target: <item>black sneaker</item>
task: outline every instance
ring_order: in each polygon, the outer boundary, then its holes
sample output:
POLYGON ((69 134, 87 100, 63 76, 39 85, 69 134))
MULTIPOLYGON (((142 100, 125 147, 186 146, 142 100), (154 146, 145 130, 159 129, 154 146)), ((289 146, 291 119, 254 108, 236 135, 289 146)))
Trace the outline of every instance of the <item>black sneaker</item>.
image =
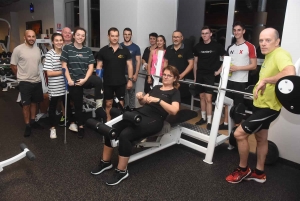
POLYGON ((206 124, 207 120, 204 120, 202 117, 198 122, 194 123, 197 125, 201 125, 206 124))
POLYGON ((223 122, 220 126, 219 124, 219 130, 228 130, 228 123, 226 126, 223 122))
POLYGON ((115 185, 119 184, 122 180, 126 179, 129 175, 128 170, 122 171, 117 169, 116 168, 112 178, 105 183, 108 185, 115 185))
POLYGON ((206 127, 208 129, 206 130, 211 130, 211 123, 208 123, 206 127))
POLYGON ((25 132, 24 133, 24 137, 29 137, 31 134, 31 127, 28 125, 26 125, 25 132))
POLYGON ((111 169, 113 166, 111 163, 112 162, 106 162, 102 160, 101 160, 99 164, 96 168, 91 171, 91 174, 96 175, 98 175, 107 170, 111 169))
MULTIPOLYGON (((65 125, 65 117, 63 116, 61 116, 61 118, 58 124, 60 126, 64 127, 65 125)), ((66 123, 68 123, 68 119, 67 117, 66 123)))
POLYGON ((83 138, 85 133, 84 128, 78 128, 78 138, 82 139, 83 138))
POLYGON ((44 127, 37 122, 35 122, 31 124, 31 127, 34 129, 44 129, 44 127))

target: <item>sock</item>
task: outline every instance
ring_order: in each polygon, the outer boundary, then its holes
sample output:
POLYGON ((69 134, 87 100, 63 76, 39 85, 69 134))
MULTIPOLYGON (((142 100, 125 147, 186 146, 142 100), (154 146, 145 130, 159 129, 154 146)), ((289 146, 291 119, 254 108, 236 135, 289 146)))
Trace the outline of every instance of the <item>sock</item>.
POLYGON ((207 123, 210 123, 211 125, 212 115, 207 115, 207 123))
POLYGON ((224 122, 224 125, 228 125, 228 123, 226 122, 224 122))
POLYGON ((264 172, 265 171, 259 170, 256 168, 255 169, 255 173, 258 175, 262 175, 264 172))
POLYGON ((30 122, 30 124, 34 124, 35 123, 35 119, 31 119, 30 122))
POLYGON ((240 168, 243 172, 247 170, 248 168, 248 166, 247 166, 244 168, 243 168, 239 166, 239 170, 240 168))
POLYGON ((103 103, 103 99, 97 99, 96 102, 96 109, 100 108, 101 106, 102 108, 103 103))
POLYGON ((201 111, 201 115, 202 119, 206 120, 206 111, 201 111))

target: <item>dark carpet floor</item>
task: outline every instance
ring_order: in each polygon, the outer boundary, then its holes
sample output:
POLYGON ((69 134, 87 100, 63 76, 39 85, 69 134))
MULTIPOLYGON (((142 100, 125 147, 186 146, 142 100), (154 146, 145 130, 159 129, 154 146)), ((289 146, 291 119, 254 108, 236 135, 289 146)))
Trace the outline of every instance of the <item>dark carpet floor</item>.
MULTIPOLYGON (((238 163, 238 154, 236 150, 229 151, 226 145, 222 145, 216 148, 212 166, 203 162, 204 154, 195 151, 181 145, 176 145, 128 165, 130 177, 116 186, 106 186, 105 182, 113 173, 112 169, 97 176, 92 176, 89 172, 99 161, 103 146, 101 136, 94 132, 86 129, 86 134, 83 140, 78 139, 76 135, 68 131, 68 144, 63 143, 64 128, 57 128, 58 138, 54 140, 49 139, 49 127, 46 119, 40 122, 47 128, 43 130, 33 130, 32 136, 28 138, 23 138, 24 126, 21 109, 15 102, 17 95, 17 90, 10 90, 6 92, 0 92, 0 162, 20 153, 19 144, 24 142, 36 156, 35 162, 24 159, 4 168, 0 175, 0 201, 33 200, 165 200, 287 200, 300 200, 300 169, 281 163, 271 166, 266 166, 267 182, 263 184, 244 181, 239 184, 230 184, 225 181, 226 175, 232 171, 238 163)), ((249 163, 251 167, 255 167, 255 155, 250 155, 249 163)), ((115 150, 112 162, 117 166, 117 150, 115 150)))

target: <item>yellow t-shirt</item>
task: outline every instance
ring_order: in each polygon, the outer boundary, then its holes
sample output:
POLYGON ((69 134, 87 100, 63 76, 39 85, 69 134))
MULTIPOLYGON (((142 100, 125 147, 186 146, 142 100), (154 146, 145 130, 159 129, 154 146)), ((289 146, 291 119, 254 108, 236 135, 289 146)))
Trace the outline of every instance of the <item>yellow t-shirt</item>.
MULTIPOLYGON (((270 53, 265 56, 265 59, 261 67, 260 73, 259 76, 259 80, 255 86, 253 92, 254 92, 258 84, 262 79, 274 76, 278 74, 281 71, 287 66, 293 65, 291 55, 286 51, 280 47, 274 50, 270 53)), ((275 93, 275 84, 266 84, 266 88, 263 95, 261 95, 259 90, 258 97, 258 98, 253 101, 254 106, 258 107, 259 108, 269 108, 278 111, 280 110, 282 106, 280 102, 278 100, 275 93)))

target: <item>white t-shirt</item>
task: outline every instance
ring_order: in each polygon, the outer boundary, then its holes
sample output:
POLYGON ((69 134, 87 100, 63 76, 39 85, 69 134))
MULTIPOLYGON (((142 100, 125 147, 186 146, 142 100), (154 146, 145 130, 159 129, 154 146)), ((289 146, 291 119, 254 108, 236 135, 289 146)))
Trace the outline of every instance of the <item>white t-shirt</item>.
MULTIPOLYGON (((232 45, 228 47, 227 52, 228 54, 231 58, 231 63, 236 66, 245 66, 250 64, 250 59, 258 57, 256 55, 256 51, 255 46, 247 41, 246 41, 243 43, 238 45, 236 44, 232 44, 232 45)), ((237 71, 231 73, 233 74, 229 77, 229 80, 236 82, 248 82, 248 70, 241 70, 237 71)))
MULTIPOLYGON (((60 76, 48 76, 48 92, 50 97, 53 96, 61 96, 65 94, 65 84, 63 75, 58 75, 60 76)), ((52 49, 48 51, 45 57, 45 61, 43 69, 45 71, 62 71, 62 67, 60 59, 60 55, 59 55, 52 49)))

